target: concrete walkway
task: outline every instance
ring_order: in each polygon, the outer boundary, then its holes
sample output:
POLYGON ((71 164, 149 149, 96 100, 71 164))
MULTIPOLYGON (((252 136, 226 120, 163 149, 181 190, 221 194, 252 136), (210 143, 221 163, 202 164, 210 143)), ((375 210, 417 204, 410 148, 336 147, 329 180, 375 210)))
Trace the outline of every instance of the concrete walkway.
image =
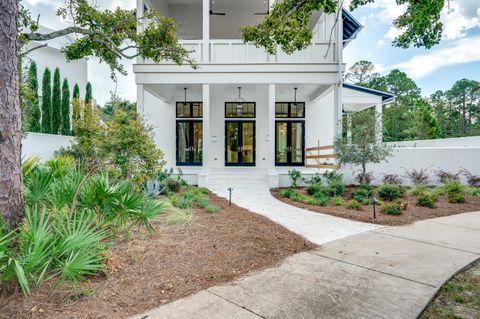
POLYGON ((291 231, 301 235, 312 242, 317 244, 321 244, 349 236, 355 234, 379 228, 378 226, 371 224, 353 221, 328 215, 313 212, 286 204, 276 199, 271 194, 267 182, 262 183, 257 180, 252 183, 246 184, 237 178, 229 184, 220 183, 209 186, 210 190, 220 196, 228 199, 228 188, 233 182, 232 202, 239 206, 266 217, 280 224, 291 231))
POLYGON ((213 287, 191 296, 163 306, 134 318, 210 318, 358 318, 416 318, 428 303, 442 284, 458 271, 480 257, 480 212, 453 216, 418 222, 413 225, 375 229, 325 244, 319 250, 293 255, 278 267, 259 272, 222 286, 213 287))

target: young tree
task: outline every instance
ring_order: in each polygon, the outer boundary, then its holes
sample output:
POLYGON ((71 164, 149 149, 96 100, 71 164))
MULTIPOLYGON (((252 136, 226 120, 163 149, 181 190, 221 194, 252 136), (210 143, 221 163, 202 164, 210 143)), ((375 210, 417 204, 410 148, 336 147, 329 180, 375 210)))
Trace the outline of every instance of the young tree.
POLYGON ((354 84, 366 87, 370 87, 373 81, 381 76, 377 73, 373 72, 374 70, 374 66, 372 62, 364 60, 361 60, 356 62, 349 68, 349 72, 346 74, 345 79, 352 82, 354 84))
POLYGON ((70 120, 70 96, 68 80, 65 78, 62 85, 62 122, 61 131, 62 135, 70 135, 71 133, 70 120))
POLYGON ((29 128, 31 132, 41 132, 41 113, 39 105, 38 90, 38 85, 37 66, 35 61, 31 61, 29 69, 28 82, 29 87, 32 95, 32 101, 29 128))
POLYGON ((433 107, 424 99, 420 99, 415 102, 414 106, 414 110, 411 116, 411 124, 410 129, 406 131, 410 134, 410 139, 435 139, 441 137, 441 129, 439 124, 437 120, 434 115, 433 107))
POLYGON ((72 96, 73 99, 78 99, 80 96, 80 92, 79 87, 77 83, 75 83, 72 96))
POLYGON ((81 118, 82 106, 80 100, 80 91, 77 82, 74 86, 72 100, 72 133, 75 134, 75 128, 76 124, 81 118))
POLYGON ((86 91, 85 100, 84 100, 86 104, 88 103, 92 103, 92 87, 90 82, 89 81, 86 85, 86 91))
POLYGON ((372 117, 372 113, 363 111, 356 114, 355 121, 355 125, 352 125, 352 143, 350 144, 345 138, 341 137, 337 138, 334 143, 335 153, 337 157, 339 165, 350 164, 354 166, 360 166, 359 180, 361 184, 366 183, 367 169, 367 163, 379 163, 387 159, 392 153, 392 147, 388 146, 387 144, 376 141, 372 133, 376 129, 375 125, 376 121, 372 117))
POLYGON ((82 58, 95 57, 108 64, 112 72, 112 77, 115 78, 115 72, 127 74, 119 60, 140 57, 157 62, 168 60, 178 64, 187 63, 193 64, 188 51, 183 48, 176 38, 176 25, 171 18, 162 17, 153 9, 147 11, 143 17, 138 17, 135 10, 116 9, 102 11, 93 6, 86 0, 68 0, 57 12, 63 19, 72 24, 63 29, 47 33, 38 33, 38 21, 31 18, 29 12, 22 7, 18 0, 1 0, 0 5, 0 55, 2 59, 0 66, 0 100, 0 176, 0 209, 6 223, 15 227, 23 217, 23 210, 21 173, 21 135, 19 93, 19 81, 18 58, 45 45, 41 44, 26 50, 25 45, 31 41, 40 43, 71 34, 77 34, 77 40, 61 49, 69 61, 82 58))
POLYGON ((54 75, 53 85, 52 98, 52 134, 59 134, 61 130, 62 124, 62 109, 61 90, 61 86, 60 73, 59 68, 55 68, 54 75))
POLYGON ((52 116, 53 116, 52 109, 52 102, 51 79, 51 73, 49 68, 47 67, 44 72, 42 82, 42 133, 53 133, 52 116))
POLYGON ((126 112, 132 112, 136 111, 136 104, 137 103, 122 99, 117 95, 113 92, 111 92, 111 96, 109 101, 107 101, 102 109, 102 119, 105 121, 111 120, 115 111, 119 109, 120 109, 126 112))

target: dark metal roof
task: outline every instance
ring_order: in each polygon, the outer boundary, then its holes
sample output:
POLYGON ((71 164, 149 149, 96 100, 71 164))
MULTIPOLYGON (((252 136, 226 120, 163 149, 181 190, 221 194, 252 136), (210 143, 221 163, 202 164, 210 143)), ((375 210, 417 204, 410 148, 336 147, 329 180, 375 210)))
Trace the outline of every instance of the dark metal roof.
POLYGON ((343 83, 343 87, 361 92, 370 94, 383 97, 382 98, 382 102, 383 100, 384 102, 388 100, 394 99, 395 95, 393 94, 377 90, 364 87, 352 84, 347 83, 343 83))
POLYGON ((345 47, 351 40, 355 39, 355 38, 357 34, 363 27, 347 10, 343 8, 342 10, 343 26, 343 40, 345 47))

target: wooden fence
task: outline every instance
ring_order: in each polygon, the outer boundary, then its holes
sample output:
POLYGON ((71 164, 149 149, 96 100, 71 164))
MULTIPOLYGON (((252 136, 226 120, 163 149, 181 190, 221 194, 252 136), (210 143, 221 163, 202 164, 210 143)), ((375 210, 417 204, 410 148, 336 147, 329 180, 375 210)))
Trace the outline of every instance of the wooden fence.
POLYGON ((339 167, 338 165, 329 163, 325 163, 324 159, 334 159, 337 157, 334 153, 334 146, 332 145, 320 146, 320 141, 318 141, 316 147, 306 148, 306 152, 305 165, 306 168, 329 169, 338 169, 339 167))

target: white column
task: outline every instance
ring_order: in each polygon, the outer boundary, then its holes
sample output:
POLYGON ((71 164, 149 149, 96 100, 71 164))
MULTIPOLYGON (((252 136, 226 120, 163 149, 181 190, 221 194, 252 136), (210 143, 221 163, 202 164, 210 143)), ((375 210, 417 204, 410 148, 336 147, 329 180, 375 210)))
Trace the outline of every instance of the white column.
POLYGON ((144 94, 145 94, 144 89, 144 85, 142 84, 138 84, 137 87, 137 112, 143 116, 145 115, 144 94))
POLYGON ((334 130, 333 135, 334 139, 341 136, 342 128, 342 110, 343 106, 342 101, 342 84, 340 81, 340 84, 335 84, 334 87, 334 114, 333 119, 334 123, 333 124, 334 130))
POLYGON ((210 0, 203 0, 202 14, 203 20, 202 26, 203 34, 203 47, 202 62, 205 63, 209 62, 210 58, 209 57, 210 47, 209 49, 210 31, 210 0))
POLYGON ((207 187, 208 183, 209 161, 210 153, 209 155, 210 132, 210 84, 203 84, 202 91, 203 96, 202 100, 203 104, 203 127, 202 152, 203 156, 202 163, 202 169, 198 176, 198 187, 207 187))
POLYGON ((337 75, 337 83, 335 84, 334 91, 335 110, 334 113, 334 139, 341 136, 342 128, 342 113, 343 109, 342 96, 343 81, 342 70, 341 71, 342 66, 343 56, 342 57, 343 49, 343 32, 342 7, 342 1, 338 0, 337 9, 339 11, 336 32, 336 47, 335 45, 337 68, 338 66, 337 75))
POLYGON ((269 89, 268 98, 268 130, 266 138, 268 145, 268 158, 267 158, 269 181, 269 186, 274 188, 279 186, 279 177, 275 165, 275 113, 276 91, 276 84, 269 84, 268 91, 269 89))
POLYGON ((383 126, 382 119, 383 107, 381 102, 378 102, 375 107, 375 133, 376 141, 380 144, 383 140, 383 126))
POLYGON ((352 114, 351 112, 347 112, 346 114, 347 120, 347 141, 350 145, 352 142, 352 114))

